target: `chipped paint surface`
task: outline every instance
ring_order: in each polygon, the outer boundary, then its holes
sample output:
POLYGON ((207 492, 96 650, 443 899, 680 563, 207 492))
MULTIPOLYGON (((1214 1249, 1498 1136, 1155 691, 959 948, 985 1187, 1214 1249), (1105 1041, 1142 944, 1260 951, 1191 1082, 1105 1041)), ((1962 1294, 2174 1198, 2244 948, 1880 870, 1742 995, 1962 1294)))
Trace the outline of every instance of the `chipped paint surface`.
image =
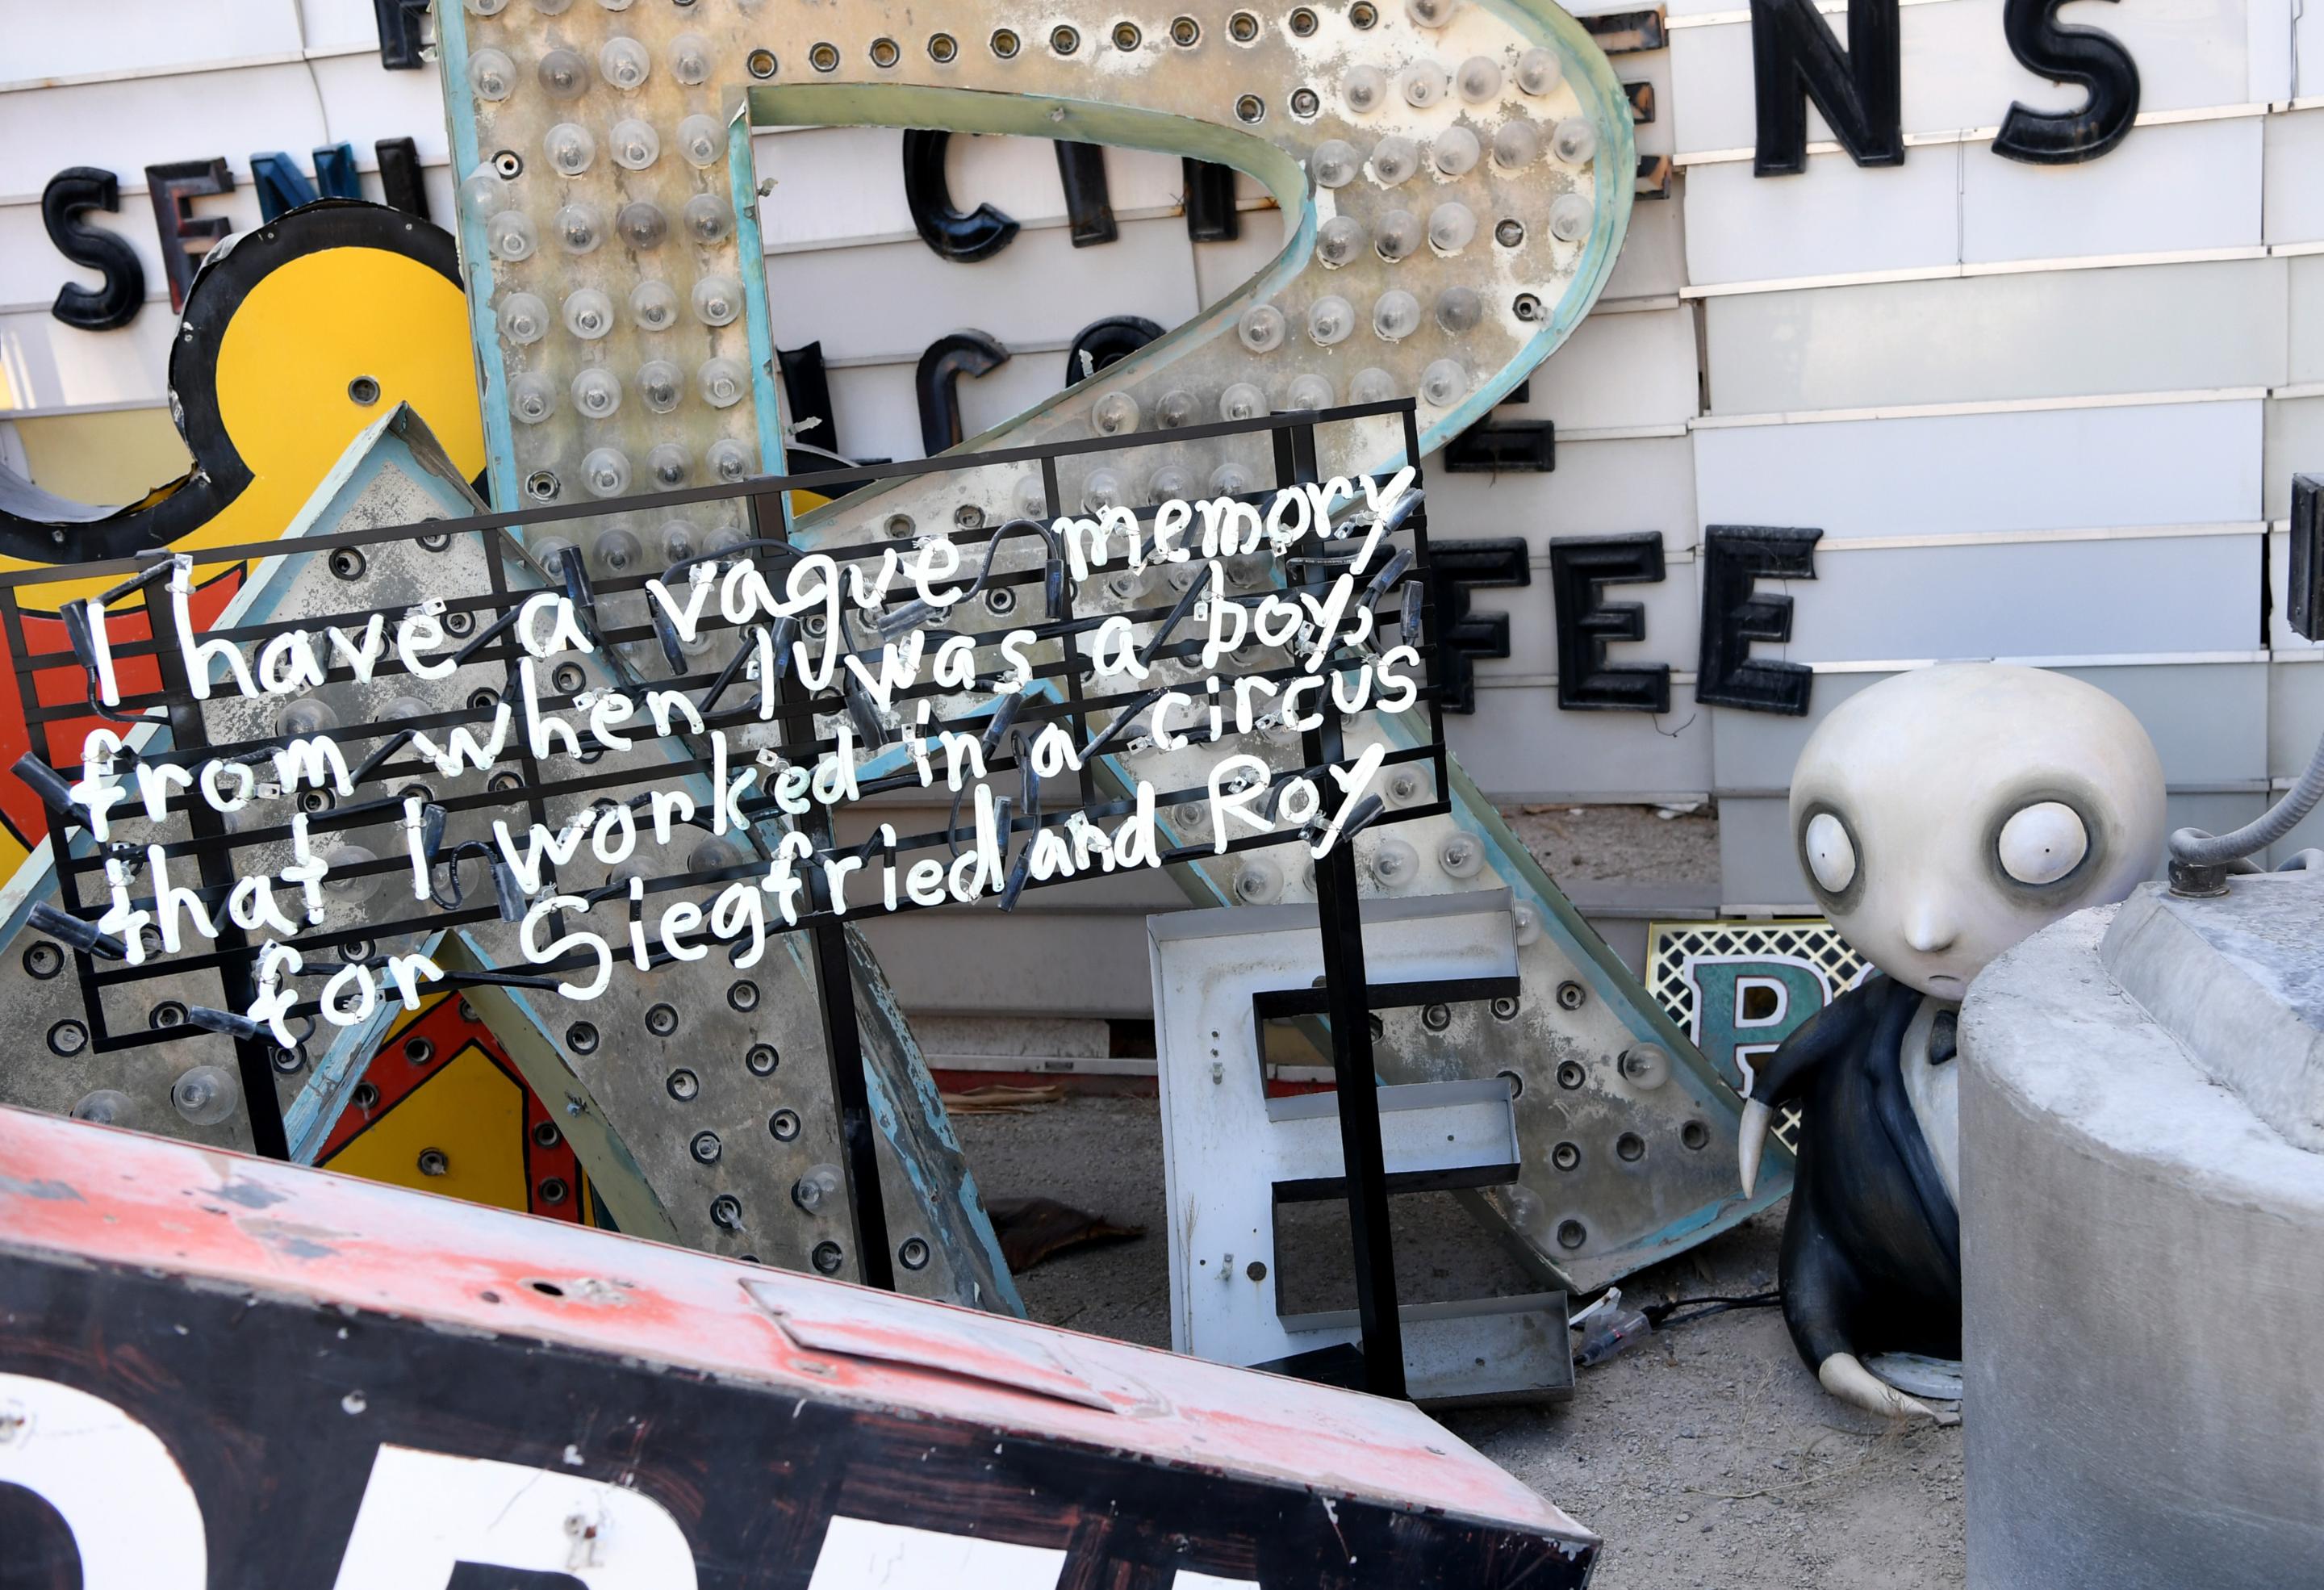
POLYGON ((0 1109, 0 1156, 17 1174, 0 1185, 0 1264, 11 1253, 167 1273, 200 1287, 229 1286, 337 1308, 400 1315, 440 1330, 532 1339, 796 1392, 806 1401, 840 1403, 1077 1442, 1155 1462, 1256 1474, 1334 1494, 1589 1542, 1588 1532, 1409 1405, 1178 1357, 1174 1354, 332 1175, 14 1110, 0 1109), (216 1201, 229 1185, 274 1194, 266 1212, 216 1201), (219 1214, 189 1221, 189 1209, 205 1202, 219 1214))

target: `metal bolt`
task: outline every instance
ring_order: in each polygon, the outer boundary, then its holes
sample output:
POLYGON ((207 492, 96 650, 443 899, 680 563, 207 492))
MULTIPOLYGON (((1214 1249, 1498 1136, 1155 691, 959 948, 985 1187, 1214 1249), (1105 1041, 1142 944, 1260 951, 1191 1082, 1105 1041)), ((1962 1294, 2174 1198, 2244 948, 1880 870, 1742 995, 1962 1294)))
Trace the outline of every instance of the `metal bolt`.
POLYGON ((667 1090, 672 1098, 680 1102, 689 1102, 697 1096, 699 1092, 699 1081, 693 1071, 681 1068, 670 1072, 666 1080, 667 1090))
POLYGON ((1577 1144, 1570 1142, 1563 1142, 1555 1145, 1552 1152, 1552 1160, 1556 1169, 1569 1171, 1578 1167, 1581 1160, 1581 1152, 1577 1144))
POLYGON ((811 1263, 818 1272, 826 1275, 836 1274, 844 1265, 844 1252, 837 1243, 826 1240, 816 1243, 811 1253, 811 1263))
POLYGON ((675 1032, 678 1023, 678 1013, 673 1005, 665 1003, 655 1004, 646 1012, 645 1023, 650 1034, 666 1038, 675 1032))
POLYGON ((722 1155, 721 1141, 715 1132, 706 1131, 696 1134, 691 1141, 690 1152, 698 1162, 705 1164, 715 1163, 722 1155))
POLYGON ((825 1164, 815 1167, 797 1180, 791 1191, 793 1201, 802 1210, 810 1214, 819 1213, 838 1197, 842 1186, 842 1178, 837 1165, 825 1164))
POLYGON ((1452 1012, 1447 1005, 1441 1003, 1434 1003, 1424 1008, 1422 1018, 1425 1027, 1431 1031, 1441 1032, 1449 1028, 1452 1021, 1452 1012))
POLYGON ((1503 1021, 1514 1020, 1519 1012, 1519 1001, 1514 996, 1502 996, 1494 999, 1490 1004, 1491 1012, 1496 1019, 1503 1021))
POLYGON ((742 1210, 739 1200, 733 1196, 721 1194, 712 1201, 710 1214, 714 1224, 725 1230, 733 1231, 741 1229, 742 1222, 742 1210))
POLYGON ((1667 1080, 1670 1069, 1670 1059, 1667 1052, 1658 1046, 1651 1044, 1637 1044, 1625 1051, 1621 1057, 1619 1065, 1622 1075, 1632 1086, 1642 1090, 1650 1090, 1660 1086, 1667 1080))
POLYGON ((926 1267, 931 1256, 930 1245, 919 1236, 912 1236, 905 1240, 899 1247, 898 1259, 908 1270, 918 1271, 926 1267))
POLYGON ((417 1167, 422 1175, 429 1177, 441 1177, 448 1174, 448 1157, 441 1149, 429 1148, 422 1151, 418 1157, 417 1167))
POLYGON ((1576 982, 1567 981, 1561 983, 1556 991, 1556 1000, 1559 1007, 1569 1012, 1580 1009, 1586 1003, 1587 994, 1582 985, 1576 982))
POLYGON ((777 1069, 779 1063, 779 1052, 771 1044, 753 1044, 746 1053, 745 1059, 746 1068, 755 1076, 763 1077, 770 1075, 777 1069))

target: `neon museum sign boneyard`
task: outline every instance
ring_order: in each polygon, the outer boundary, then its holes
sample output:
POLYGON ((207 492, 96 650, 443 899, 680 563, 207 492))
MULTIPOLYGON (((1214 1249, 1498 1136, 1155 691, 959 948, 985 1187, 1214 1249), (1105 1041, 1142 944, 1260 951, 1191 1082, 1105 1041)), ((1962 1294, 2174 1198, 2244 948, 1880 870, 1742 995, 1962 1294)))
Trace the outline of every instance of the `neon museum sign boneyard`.
MULTIPOLYGON (((336 668, 368 687, 389 660, 417 680, 443 680, 469 661, 504 660, 512 683, 485 720, 403 731, 361 726, 388 744, 352 763, 339 741, 283 710, 275 743, 199 760, 142 756, 120 730, 89 731, 72 784, 29 757, 17 769, 104 848, 107 908, 92 922, 40 906, 38 924, 99 957, 144 966, 155 942, 167 955, 201 954, 230 927, 257 936, 253 999, 240 1014, 193 1009, 190 1025, 298 1047, 320 1020, 343 1028, 369 1021, 383 996, 418 1010, 425 985, 460 980, 424 952, 386 952, 337 963, 311 1004, 290 979, 314 975, 292 938, 346 928, 330 896, 394 864, 356 846, 319 850, 305 809, 289 811, 290 859, 272 875, 242 869, 226 894, 172 880, 171 846, 155 835, 142 854, 115 837, 116 813, 161 825, 203 808, 230 826, 254 804, 318 790, 349 802, 372 775, 401 783, 414 764, 382 769, 399 743, 447 780, 485 772, 512 754, 593 760, 654 740, 708 746, 708 801, 673 783, 686 759, 649 762, 662 780, 633 796, 583 805, 560 825, 491 820, 490 838, 447 848, 447 810, 408 785, 379 816, 401 831, 404 885, 420 909, 459 910, 463 890, 449 876, 472 856, 490 861, 497 903, 533 975, 480 975, 589 1002, 604 994, 624 956, 641 971, 724 948, 738 971, 759 964, 770 936, 816 919, 1018 896, 1025 886, 1185 859, 1157 821, 1161 804, 1205 803, 1209 853, 1297 840, 1318 860, 1385 811, 1375 781, 1393 753, 1382 741, 1286 774, 1253 753, 1221 756, 1202 788, 1166 793, 1138 777, 1125 801, 1080 801, 1043 816, 1040 790, 1068 781, 1134 722, 1164 752, 1253 734, 1275 742, 1372 711, 1406 712, 1426 690, 1416 557, 1391 539, 1420 502, 1409 466, 1391 476, 1293 485, 1264 500, 1166 501, 1146 532, 1131 509, 1003 527, 1047 542, 1049 586, 1112 569, 1195 570, 1158 633, 1142 640, 1122 614, 973 635, 934 627, 988 582, 942 534, 855 558, 736 547, 642 582, 653 628, 674 664, 722 627, 744 642, 700 705, 687 689, 618 686, 574 691, 562 660, 601 655, 597 599, 553 589, 506 595, 502 617, 455 649, 440 599, 355 622, 281 630, 253 650, 198 633, 189 608, 193 559, 180 553, 131 585, 166 577, 178 661, 196 702, 229 688, 252 703, 286 703, 322 685, 336 668), (794 821, 762 866, 733 867, 708 904, 676 900, 649 923, 643 875, 578 894, 558 890, 555 874, 582 849, 609 869, 701 828, 741 842, 770 805, 794 821), (887 822, 861 851, 818 850, 809 832, 869 788, 945 790, 954 815, 947 830, 903 840, 887 822), (1072 634, 1098 691, 1120 694, 1112 725, 1081 744, 1065 717, 1021 713, 1044 674, 1033 650, 1072 634), (814 761, 790 760, 715 707, 736 676, 759 682, 755 725, 773 724, 788 679, 838 721, 814 761), (1285 588, 1230 596, 1225 560, 1264 557, 1338 572, 1285 588), (984 692, 992 710, 961 727, 931 720, 932 693, 984 692), (608 902, 629 916, 610 936, 570 924, 608 902), (1013 766, 1019 794, 995 796, 991 778, 1013 766), (879 643, 851 650, 850 624, 872 625, 879 643), (1159 681, 1166 667, 1204 689, 1180 690, 1159 681), (900 743, 905 767, 879 773, 900 743), (1012 827, 1030 823, 1011 863, 1012 827)), ((78 603, 94 695, 113 709, 124 703, 106 621, 117 590, 78 603)), ((363 809, 341 805, 326 821, 345 829, 363 809)), ((722 882, 681 872, 659 888, 722 882)))

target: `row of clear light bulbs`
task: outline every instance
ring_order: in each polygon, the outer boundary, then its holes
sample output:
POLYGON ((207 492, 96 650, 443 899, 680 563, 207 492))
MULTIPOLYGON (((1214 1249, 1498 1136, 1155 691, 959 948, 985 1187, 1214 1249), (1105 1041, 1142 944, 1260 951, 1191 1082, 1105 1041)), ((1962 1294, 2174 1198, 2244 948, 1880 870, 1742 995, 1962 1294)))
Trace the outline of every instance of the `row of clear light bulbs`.
MULTIPOLYGON (((1412 209, 1391 208, 1369 227, 1351 215, 1334 215, 1319 228, 1315 255, 1327 270, 1351 263, 1368 241, 1385 261, 1400 262, 1425 243, 1439 256, 1456 255, 1474 240, 1479 222, 1469 204, 1451 199, 1431 208, 1425 223, 1412 209)), ((1497 101, 1506 82, 1500 63, 1478 54, 1453 71, 1426 58, 1406 64, 1393 81, 1376 65, 1353 68, 1341 84, 1348 111, 1361 116, 1388 104, 1392 88, 1409 106, 1426 110, 1454 92, 1473 106, 1497 101)), ((720 273, 697 281, 685 307, 668 282, 650 278, 632 289, 626 306, 632 323, 650 334, 671 329, 687 311, 707 328, 728 326, 744 311, 742 282, 720 273)), ((512 293, 499 307, 501 333, 518 347, 539 343, 559 318, 571 336, 594 341, 614 328, 617 308, 602 290, 586 287, 567 295, 558 316, 537 293, 512 293)), ((714 356, 689 374, 671 359, 648 359, 633 377, 638 397, 654 413, 674 412, 691 387, 713 409, 733 408, 750 390, 741 361, 714 356)), ((1399 187, 1420 171, 1425 152, 1412 137, 1389 134, 1365 157, 1345 139, 1326 140, 1308 161, 1318 187, 1338 190, 1367 173, 1382 190, 1399 187)), ((463 185, 495 256, 512 263, 531 257, 540 246, 537 229, 497 173, 481 167, 463 185)), ((578 371, 562 393, 586 419, 610 420, 625 401, 622 379, 601 365, 578 371)), ((580 51, 561 46, 543 53, 534 75, 551 98, 572 102, 588 94, 591 66, 580 51)), ((641 88, 654 67, 650 52, 637 39, 617 35, 599 47, 596 71, 622 92, 641 88)), ((550 225, 557 245, 572 256, 595 252, 609 232, 599 208, 579 199, 558 208, 550 225)), ((1400 342, 1423 328, 1424 308, 1413 291, 1392 287, 1370 305, 1370 328, 1381 342, 1400 342)), ((623 170, 644 171, 661 159, 660 137, 647 121, 626 116, 609 129, 606 155, 623 170)), ((568 178, 584 174, 598 158, 597 138, 578 122, 555 125, 543 140, 549 168, 568 178)), ((1327 293, 1306 309, 1305 334, 1316 347, 1337 347, 1357 330, 1360 313, 1345 296, 1327 293)), ((1455 125, 1431 140, 1424 158, 1442 179, 1459 179, 1484 158, 1477 133, 1455 125)), ((715 246, 733 236, 733 212, 718 194, 699 193, 683 207, 681 231, 698 245, 715 246)), ((510 410, 520 424, 540 425, 558 411, 559 384, 538 371, 511 380, 510 410)), ((659 246, 669 230, 667 215, 650 200, 635 200, 614 216, 610 230, 641 253, 659 246)), ((633 478, 627 455, 609 447, 591 449, 583 458, 582 484, 600 499, 626 495, 633 478)), ((1542 139, 1536 124, 1519 117, 1494 133, 1491 159, 1499 169, 1517 171, 1539 158, 1542 139)), ((470 84, 481 98, 498 103, 517 88, 518 69, 504 51, 484 49, 470 60, 470 84)), ((1253 355, 1280 348, 1291 328, 1281 308, 1256 303, 1239 319, 1238 339, 1253 355)), ((698 170, 716 165, 725 152, 721 130, 710 116, 694 115, 678 125, 677 148, 698 170)), ((1484 300, 1473 288, 1454 285, 1437 295, 1432 319, 1447 336, 1461 337, 1482 319, 1484 300)), ((1421 400, 1441 410, 1457 403, 1470 386, 1466 367, 1449 356, 1427 364, 1416 385, 1421 400)), ((669 44, 669 72, 680 84, 700 85, 713 70, 713 47, 701 34, 685 33, 669 44)), ((1520 92, 1536 98, 1556 89, 1563 72, 1554 51, 1535 47, 1518 57, 1512 75, 1520 92)), ((1551 130, 1550 149, 1559 163, 1580 170, 1595 158, 1595 131, 1584 118, 1567 117, 1551 130)), ((1595 208, 1586 195, 1567 191, 1549 207, 1551 234, 1570 243, 1587 236, 1595 208)), ((1096 403, 1091 423, 1100 435, 1132 432, 1147 420, 1134 396, 1116 391, 1096 403)), ((1217 398, 1216 417, 1231 421, 1265 416, 1271 406, 1257 383, 1231 382, 1217 398)), ((1175 429, 1204 419, 1201 402, 1183 389, 1161 396, 1150 419, 1158 429, 1175 429)), ((1327 408, 1335 397, 1330 378, 1312 371, 1294 377, 1285 396, 1290 410, 1327 408)), ((1397 396, 1398 383, 1388 370, 1370 365, 1352 375, 1346 401, 1361 404, 1397 396)), ((749 449, 732 439, 714 444, 707 460, 714 476, 732 483, 751 473, 749 449)), ((657 485, 681 485, 688 464, 684 448, 666 442, 647 459, 657 485)), ((1165 469, 1148 484, 1147 499, 1157 502, 1194 488, 1191 473, 1165 469)), ((1085 510, 1123 501, 1120 482, 1101 470, 1084 491, 1085 510)), ((1446 9, 1435 0, 1416 0, 1411 13, 1423 25, 1442 25, 1446 9)), ((1231 491, 1245 471, 1230 462, 1213 473, 1213 488, 1231 491)), ((1523 241, 1520 224, 1506 219, 1497 230, 1505 247, 1523 241)), ((480 16, 503 11, 505 0, 467 0, 480 16)), ((556 15, 571 1, 536 2, 537 9, 556 15)))
MULTIPOLYGON (((623 306, 632 324, 648 334, 669 332, 689 317, 706 328, 728 327, 744 313, 744 288, 735 276, 716 273, 696 281, 684 303, 668 282, 652 278, 637 283, 623 306)), ((578 199, 559 208, 550 220, 551 239, 564 254, 576 258, 594 253, 612 236, 641 254, 659 248, 670 234, 670 217, 650 199, 633 199, 609 219, 597 206, 578 199)), ((592 343, 615 329, 619 310, 604 290, 585 287, 567 294, 556 310, 536 292, 507 294, 496 310, 499 330, 514 346, 540 343, 558 322, 575 337, 592 343)), ((750 376, 741 360, 718 355, 689 373, 670 358, 646 360, 632 379, 637 398, 653 413, 670 413, 682 404, 689 389, 713 410, 730 410, 750 393, 750 376)), ((513 376, 508 385, 510 412, 520 424, 539 425, 552 418, 564 400, 586 420, 608 421, 626 400, 623 383, 600 365, 582 369, 563 385, 539 370, 513 376)), ((489 167, 480 167, 463 182, 463 199, 483 220, 487 245, 495 258, 512 263, 530 259, 541 248, 539 228, 516 205, 507 180, 489 167)), ((607 131, 603 155, 624 171, 645 171, 664 158, 660 135, 648 121, 633 116, 617 119, 607 131)), ((597 136, 576 120, 553 125, 543 138, 543 157, 556 174, 576 179, 593 169, 601 153, 597 136)), ((533 72, 540 89, 560 103, 582 99, 592 87, 590 61, 578 50, 561 46, 543 52, 533 72)), ((706 191, 687 199, 677 218, 680 236, 700 247, 718 247, 733 236, 734 217, 725 198, 706 191)), ((652 53, 635 38, 617 35, 597 51, 596 75, 623 93, 641 88, 653 69, 652 53)), ((674 130, 676 153, 697 171, 718 167, 727 152, 724 128, 708 114, 685 116, 674 130)), ((487 48, 471 56, 468 82, 480 99, 497 104, 517 90, 521 73, 507 51, 487 48)), ((581 472, 584 487, 600 499, 624 495, 633 482, 630 459, 617 448, 599 447, 585 454, 581 472)), ((702 34, 686 33, 670 42, 668 69, 678 83, 697 87, 711 76, 715 48, 702 34)), ((714 477, 732 484, 752 473, 752 454, 740 439, 724 439, 712 444, 705 459, 714 477)), ((651 448, 646 464, 658 487, 683 485, 690 464, 684 447, 670 441, 651 448)), ((467 0, 470 11, 488 17, 505 8, 503 0, 467 0)), ((533 0, 537 10, 555 15, 569 8, 570 0, 533 0)))

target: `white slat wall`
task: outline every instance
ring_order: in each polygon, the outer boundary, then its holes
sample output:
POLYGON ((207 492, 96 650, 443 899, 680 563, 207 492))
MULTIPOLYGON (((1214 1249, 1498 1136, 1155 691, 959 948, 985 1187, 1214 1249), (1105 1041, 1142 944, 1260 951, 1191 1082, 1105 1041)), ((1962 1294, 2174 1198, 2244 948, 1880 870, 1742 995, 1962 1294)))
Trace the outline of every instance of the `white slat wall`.
MULTIPOLYGON (((1748 12, 1729 0, 1671 0, 1668 50, 1615 58, 1618 76, 1653 84, 1658 112, 1638 145, 1677 164, 1669 199, 1641 201, 1602 304, 1508 413, 1556 422, 1554 474, 1433 477, 1432 525, 1437 537, 1522 536, 1533 549, 1533 586, 1475 593, 1474 610, 1512 615, 1512 657, 1478 664, 1478 713, 1452 722, 1455 748, 1486 790, 1522 801, 1720 797, 1724 878, 1699 907, 1801 908, 1808 901, 1784 833, 1782 790, 1802 739, 1834 704, 1902 667, 1939 658, 2036 658, 2089 678, 2138 709, 2163 751, 2176 821, 2238 822, 2299 770, 2324 724, 2324 652, 2292 636, 2263 598, 2283 585, 2290 476, 2324 458, 2324 23, 2283 0, 2144 0, 2089 19, 2126 42, 2142 74, 2141 123, 2115 153, 2077 168, 2005 162, 1987 146, 2010 102, 2061 109, 2080 101, 2010 59, 1997 0, 1903 0, 1904 165, 1858 169, 1812 110, 1804 174, 1754 179, 1748 12), (1794 640, 1759 651, 1818 670, 1808 720, 1696 707, 1697 555, 1707 522, 1821 526, 1815 581, 1793 581, 1794 640), (1558 712, 1546 550, 1551 537, 1644 532, 1663 537, 1667 580, 1607 593, 1646 606, 1646 638, 1613 654, 1674 670, 1669 716, 1558 712)), ((142 173, 145 163, 223 155, 245 185, 199 209, 255 225, 250 153, 349 140, 368 171, 374 138, 415 137, 442 216, 452 188, 434 75, 379 69, 369 0, 257 0, 206 13, 198 28, 162 0, 115 0, 101 31, 56 6, 0 1, 0 415, 161 405, 167 302, 119 333, 74 333, 47 314, 57 286, 75 274, 41 232, 39 190, 63 165, 103 165, 123 178, 122 231, 163 283, 142 173)), ((756 140, 777 339, 824 343, 842 446, 862 456, 918 454, 911 369, 930 339, 971 326, 1001 338, 1011 360, 960 393, 972 433, 1058 388, 1072 336, 1099 316, 1137 313, 1169 326, 1240 283, 1280 246, 1280 219, 1248 183, 1240 242, 1195 245, 1185 236, 1176 161, 1125 150, 1106 156, 1120 242, 1072 249, 1052 151, 1041 141, 955 137, 948 173, 956 204, 995 203, 1023 225, 1016 243, 983 264, 947 264, 918 242, 904 201, 896 131, 770 129, 756 140)), ((1130 919, 1168 897, 1138 889, 1065 907, 1023 930, 1097 946, 1089 1010, 1142 1009, 1145 971, 1130 919)), ((931 966, 923 1003, 962 1009, 1027 997, 947 972, 939 918, 898 955, 931 966)), ((1845 40, 1843 0, 1821 7, 1845 40)))

